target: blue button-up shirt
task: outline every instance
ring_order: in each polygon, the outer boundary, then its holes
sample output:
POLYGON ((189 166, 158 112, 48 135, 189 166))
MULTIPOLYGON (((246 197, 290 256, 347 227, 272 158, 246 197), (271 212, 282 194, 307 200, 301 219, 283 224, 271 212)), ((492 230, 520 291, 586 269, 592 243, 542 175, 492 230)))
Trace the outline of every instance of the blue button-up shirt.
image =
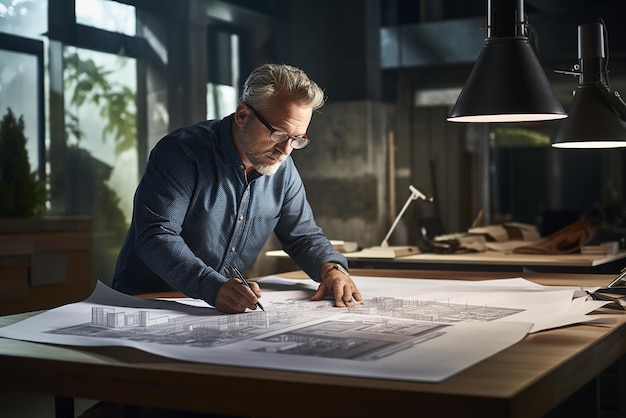
POLYGON ((312 279, 320 281, 320 267, 327 262, 337 262, 347 267, 346 258, 336 251, 315 222, 302 181, 291 157, 283 162, 276 173, 270 176, 259 176, 249 181, 242 161, 235 149, 232 136, 232 114, 222 120, 205 121, 176 130, 159 141, 150 153, 145 172, 136 190, 132 221, 125 241, 119 255, 113 280, 113 287, 125 293, 135 294, 178 289, 190 297, 200 298, 214 306, 218 291, 227 280, 221 273, 225 267, 236 267, 242 270, 251 266, 273 231, 285 250, 312 279))

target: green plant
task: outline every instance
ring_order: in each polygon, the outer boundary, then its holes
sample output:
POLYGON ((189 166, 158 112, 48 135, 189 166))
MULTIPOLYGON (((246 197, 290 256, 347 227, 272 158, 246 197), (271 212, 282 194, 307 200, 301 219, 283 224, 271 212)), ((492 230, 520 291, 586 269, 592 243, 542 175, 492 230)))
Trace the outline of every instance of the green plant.
MULTIPOLYGON (((70 99, 70 104, 76 109, 89 102, 99 107, 99 113, 107 122, 101 135, 104 142, 111 137, 115 143, 115 150, 118 155, 126 150, 136 148, 136 131, 135 96, 134 92, 126 86, 108 80, 111 71, 99 66, 91 59, 81 59, 77 52, 67 52, 64 57, 65 63, 65 83, 66 91, 71 92, 70 99)), ((81 129, 79 117, 70 109, 66 109, 66 134, 68 138, 74 137, 78 143, 84 138, 85 134, 81 129)))
POLYGON ((29 218, 37 216, 45 211, 45 188, 42 182, 39 182, 35 171, 31 171, 26 145, 27 139, 24 133, 24 124, 23 117, 16 118, 12 111, 9 107, 0 124, 0 218, 29 218))
MULTIPOLYGON (((125 231, 127 227, 124 215, 119 206, 119 196, 106 182, 112 173, 109 166, 99 164, 90 152, 81 148, 82 141, 86 138, 86 134, 82 129, 78 110, 88 104, 95 105, 105 124, 100 137, 103 142, 112 139, 115 145, 115 153, 118 155, 129 149, 137 148, 136 132, 135 95, 133 91, 122 84, 108 80, 113 71, 96 64, 93 59, 81 59, 79 54, 68 49, 64 56, 65 65, 64 74, 65 91, 69 96, 69 103, 65 110, 65 133, 68 144, 67 151, 71 169, 77 171, 70 181, 75 182, 78 178, 81 183, 89 183, 89 187, 81 195, 90 197, 69 205, 77 214, 88 214, 94 216, 94 229, 125 231)), ((75 184, 74 190, 80 189, 80 184, 75 184)), ((91 131, 89 135, 95 135, 91 131)))

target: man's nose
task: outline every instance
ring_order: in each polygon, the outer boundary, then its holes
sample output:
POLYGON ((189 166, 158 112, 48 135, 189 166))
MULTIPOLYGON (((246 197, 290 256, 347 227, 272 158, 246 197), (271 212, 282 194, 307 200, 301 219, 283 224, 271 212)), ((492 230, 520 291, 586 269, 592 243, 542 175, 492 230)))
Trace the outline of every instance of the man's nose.
POLYGON ((294 139, 289 138, 288 140, 282 143, 276 145, 276 148, 283 154, 287 155, 291 153, 293 149, 291 146, 291 141, 294 139))

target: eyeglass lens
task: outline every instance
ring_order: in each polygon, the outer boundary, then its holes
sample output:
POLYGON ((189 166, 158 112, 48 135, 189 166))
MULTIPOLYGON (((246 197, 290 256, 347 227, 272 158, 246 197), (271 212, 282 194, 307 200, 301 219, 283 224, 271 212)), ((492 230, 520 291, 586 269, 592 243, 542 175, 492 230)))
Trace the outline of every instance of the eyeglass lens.
POLYGON ((304 137, 293 137, 283 131, 275 130, 270 134, 270 138, 275 142, 279 144, 286 142, 291 138, 292 140, 291 147, 295 149, 301 149, 307 146, 309 142, 309 139, 304 137))

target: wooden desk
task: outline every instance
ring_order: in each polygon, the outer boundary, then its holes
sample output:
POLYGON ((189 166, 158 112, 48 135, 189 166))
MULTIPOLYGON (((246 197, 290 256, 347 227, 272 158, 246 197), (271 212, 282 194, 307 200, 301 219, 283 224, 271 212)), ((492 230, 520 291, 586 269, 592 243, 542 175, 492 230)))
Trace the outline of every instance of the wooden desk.
POLYGON ((474 270, 481 271, 514 272, 522 273, 532 271, 550 273, 617 274, 626 266, 626 250, 610 255, 586 255, 582 254, 542 255, 510 254, 492 251, 484 252, 460 254, 445 254, 423 253, 390 259, 363 258, 346 254, 351 267, 362 268, 411 269, 457 270, 461 271, 474 270))
MULTIPOLYGON (((0 339, 0 389, 21 390, 46 393, 64 397, 74 397, 166 408, 183 409, 241 416, 268 417, 416 417, 542 417, 623 357, 626 352, 626 315, 603 315, 615 319, 614 323, 601 326, 583 325, 562 328, 530 335, 520 342, 441 383, 433 384, 235 367, 175 361, 128 348, 93 348, 56 346, 0 339)), ((441 279, 445 278, 474 280, 511 276, 496 273, 423 271, 353 270, 353 275, 366 275, 441 279)), ((605 286, 613 277, 606 275, 529 274, 523 276, 542 284, 605 286)), ((0 317, 0 326, 22 319, 28 314, 0 317)), ((280 275, 295 278, 305 277, 301 271, 280 275)), ((595 408, 594 400, 585 400, 584 407, 595 408)))

